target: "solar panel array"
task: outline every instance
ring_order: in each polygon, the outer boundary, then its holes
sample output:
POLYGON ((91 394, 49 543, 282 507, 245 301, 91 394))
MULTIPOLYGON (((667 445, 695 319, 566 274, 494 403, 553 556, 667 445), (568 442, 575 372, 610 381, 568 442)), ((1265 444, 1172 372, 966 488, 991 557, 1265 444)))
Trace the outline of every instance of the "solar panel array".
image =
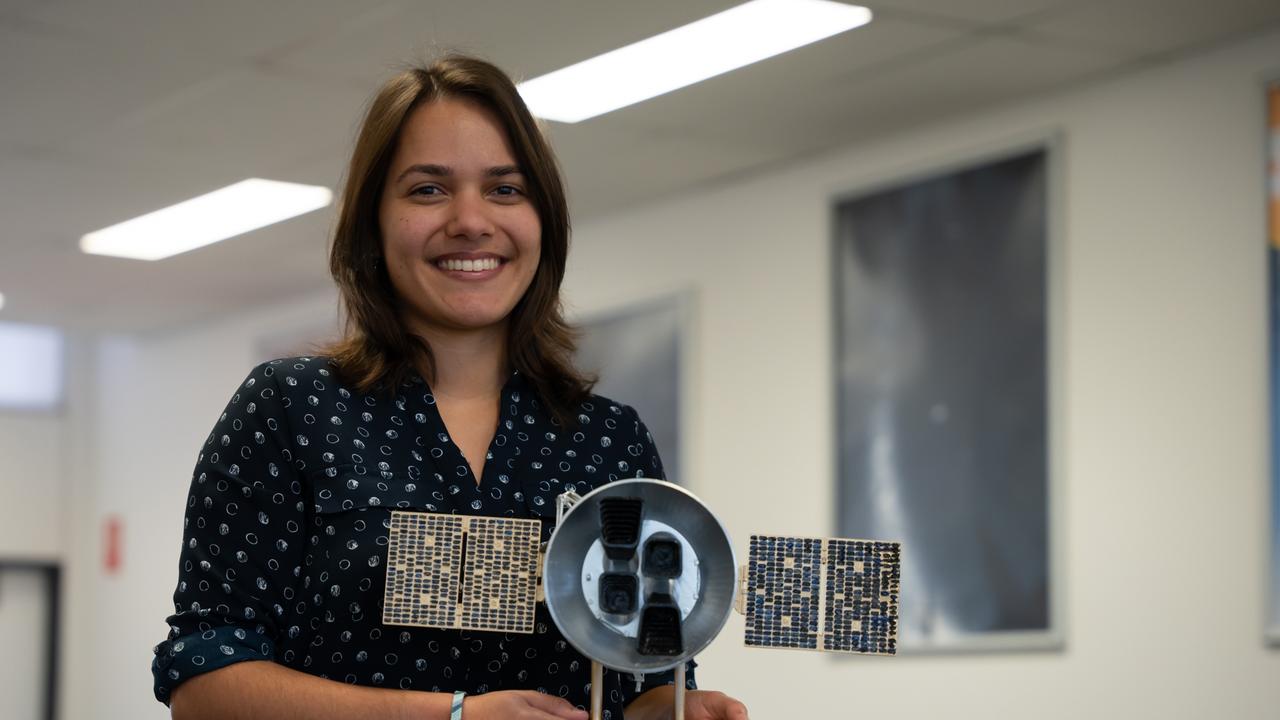
MULTIPOLYGON (((383 620, 387 624, 519 633, 533 633, 541 528, 538 520, 395 511, 391 513, 383 620)), ((745 643, 749 646, 880 654, 896 654, 900 564, 900 544, 880 541, 753 535, 744 580, 745 643)))
POLYGON ((747 646, 797 648, 815 650, 881 654, 895 654, 900 572, 900 544, 860 540, 752 535, 750 546, 750 557, 745 576, 745 642, 747 646))
POLYGON ((532 633, 541 528, 539 520, 452 515, 393 510, 390 525, 383 617, 384 624, 532 633))

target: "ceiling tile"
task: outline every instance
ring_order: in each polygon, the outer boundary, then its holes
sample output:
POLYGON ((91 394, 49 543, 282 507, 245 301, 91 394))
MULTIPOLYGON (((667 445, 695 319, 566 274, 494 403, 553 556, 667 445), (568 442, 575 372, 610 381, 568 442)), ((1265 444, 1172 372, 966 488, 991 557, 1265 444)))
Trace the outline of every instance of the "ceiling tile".
POLYGON ((1241 34, 1261 31, 1280 22, 1280 3, 1275 0, 1218 0, 1214 2, 1199 0, 1116 0, 1112 2, 1072 5, 1050 17, 1025 24, 1027 29, 1041 35, 1070 41, 1085 46, 1119 49, 1133 54, 1150 55, 1176 52, 1207 45, 1241 34))
POLYGON ((293 71, 350 82, 369 91, 404 63, 423 60, 436 53, 453 50, 477 54, 492 60, 518 80, 533 77, 705 17, 739 3, 734 0, 686 0, 682 2, 634 2, 630 0, 543 0, 537 3, 502 0, 471 0, 467 2, 432 3, 408 2, 368 16, 363 23, 354 23, 280 56, 276 62, 293 71))
POLYGON ((564 171, 573 217, 579 221, 674 194, 696 184, 780 157, 786 152, 765 143, 751 149, 690 136, 686 133, 638 137, 635 133, 602 125, 573 128, 572 137, 568 137, 564 125, 552 129, 551 140, 564 171))
POLYGON ((4 151, 0 156, 0 217, 6 218, 5 228, 0 233, 0 245, 6 253, 16 246, 62 246, 74 248, 82 234, 163 206, 155 201, 156 193, 164 194, 166 179, 135 172, 128 168, 106 169, 64 152, 56 155, 41 153, 28 155, 4 151))
POLYGON ((98 0, 49 0, 26 3, 12 12, 17 17, 58 30, 79 43, 98 48, 111 47, 127 50, 156 62, 166 61, 175 56, 199 56, 224 60, 260 59, 306 41, 315 34, 329 32, 392 3, 388 0, 270 0, 218 0, 214 2, 175 2, 171 0, 130 0, 126 2, 102 2, 98 0))
MULTIPOLYGON (((634 133, 638 139, 677 136, 717 144, 731 152, 748 152, 752 148, 768 147, 788 151, 811 144, 814 122, 842 121, 825 115, 840 104, 835 96, 851 77, 875 74, 913 58, 949 47, 966 36, 960 31, 888 18, 734 71, 586 122, 634 133)), ((572 135, 572 125, 564 134, 572 135)))
POLYGON ((6 263, 0 269, 0 291, 7 295, 4 316, 7 320, 54 323, 73 327, 125 332, 139 332, 186 323, 195 323, 257 305, 278 302, 331 287, 325 264, 325 250, 332 212, 323 210, 154 263, 89 255, 61 243, 5 250, 6 263))
POLYGON ((881 12, 888 16, 898 16, 916 19, 926 19, 931 18, 957 20, 974 25, 1001 23, 1037 14, 1067 5, 1078 5, 1101 0, 869 0, 863 3, 856 3, 852 0, 840 0, 854 4, 862 4, 871 8, 875 12, 881 12))
POLYGON ((49 33, 41 29, 19 28, 0 23, 0 76, 0 95, 6 99, 0 105, 0 142, 58 145, 85 132, 110 126, 140 105, 177 90, 196 78, 216 70, 216 63, 183 55, 162 58, 109 43, 82 42, 69 36, 49 33))
POLYGON ((196 194, 252 176, 301 181, 309 179, 278 177, 278 170, 327 150, 338 160, 351 146, 367 94, 350 88, 246 68, 233 68, 204 80, 134 113, 108 130, 86 133, 65 144, 68 148, 103 165, 168 176, 177 180, 169 186, 177 195, 196 194))
POLYGON ((835 131, 829 119, 847 118, 848 123, 869 133, 916 124, 936 122, 940 118, 1011 102, 1029 95, 1042 93, 1114 70, 1118 59, 1112 54, 1049 44, 1036 44, 1015 36, 978 36, 936 54, 915 58, 900 64, 850 76, 847 82, 834 89, 821 107, 830 111, 816 113, 815 134, 833 136, 835 131))

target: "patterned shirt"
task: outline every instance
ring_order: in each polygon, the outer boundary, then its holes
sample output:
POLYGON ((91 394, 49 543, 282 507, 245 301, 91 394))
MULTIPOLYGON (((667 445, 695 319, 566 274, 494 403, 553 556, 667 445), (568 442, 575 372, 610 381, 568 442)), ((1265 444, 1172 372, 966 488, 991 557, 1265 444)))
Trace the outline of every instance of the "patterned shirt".
MULTIPOLYGON (((595 395, 580 405, 575 426, 567 429, 554 420, 523 377, 514 372, 502 390, 499 424, 488 451, 479 484, 459 447, 451 441, 428 385, 417 375, 399 387, 394 398, 346 389, 328 358, 278 359, 255 367, 228 403, 198 457, 187 502, 183 545, 168 638, 156 647, 153 668, 155 697, 166 704, 174 687, 193 676, 245 660, 270 660, 304 672, 351 684, 439 692, 532 689, 559 696, 584 709, 590 698, 590 662, 567 643, 539 602, 533 634, 495 633, 382 625, 389 515, 392 509, 541 519, 544 543, 554 527, 556 496, 569 489, 583 494, 605 482, 632 477, 662 478, 662 465, 647 429, 632 408, 595 395)), ((639 691, 632 676, 605 671, 604 717, 622 718, 622 708, 643 691, 672 681, 672 672, 648 675, 639 691)))

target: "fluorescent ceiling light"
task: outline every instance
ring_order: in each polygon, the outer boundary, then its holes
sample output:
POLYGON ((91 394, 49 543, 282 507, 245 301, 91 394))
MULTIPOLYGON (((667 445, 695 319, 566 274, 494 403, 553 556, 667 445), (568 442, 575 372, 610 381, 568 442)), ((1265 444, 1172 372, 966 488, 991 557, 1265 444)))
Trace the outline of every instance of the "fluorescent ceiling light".
POLYGON ((209 193, 83 236, 79 246, 86 253, 144 260, 157 260, 188 251, 327 206, 333 200, 330 188, 251 178, 209 193))
POLYGON ((866 24, 873 18, 868 8, 823 0, 754 0, 731 9, 520 84, 518 89, 533 115, 552 120, 573 123, 660 95, 866 24))

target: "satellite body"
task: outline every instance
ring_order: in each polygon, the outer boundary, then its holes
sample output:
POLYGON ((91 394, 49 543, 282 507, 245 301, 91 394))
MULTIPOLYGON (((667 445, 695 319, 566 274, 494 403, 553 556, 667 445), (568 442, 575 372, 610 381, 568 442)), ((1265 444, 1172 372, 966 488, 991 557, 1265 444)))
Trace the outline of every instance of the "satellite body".
POLYGON ((733 608, 737 585, 737 566, 728 534, 715 516, 688 491, 668 482, 638 479, 608 483, 585 495, 564 514, 547 546, 543 584, 548 611, 566 639, 584 655, 614 669, 636 673, 657 672, 681 666, 709 644, 720 631, 733 608))

